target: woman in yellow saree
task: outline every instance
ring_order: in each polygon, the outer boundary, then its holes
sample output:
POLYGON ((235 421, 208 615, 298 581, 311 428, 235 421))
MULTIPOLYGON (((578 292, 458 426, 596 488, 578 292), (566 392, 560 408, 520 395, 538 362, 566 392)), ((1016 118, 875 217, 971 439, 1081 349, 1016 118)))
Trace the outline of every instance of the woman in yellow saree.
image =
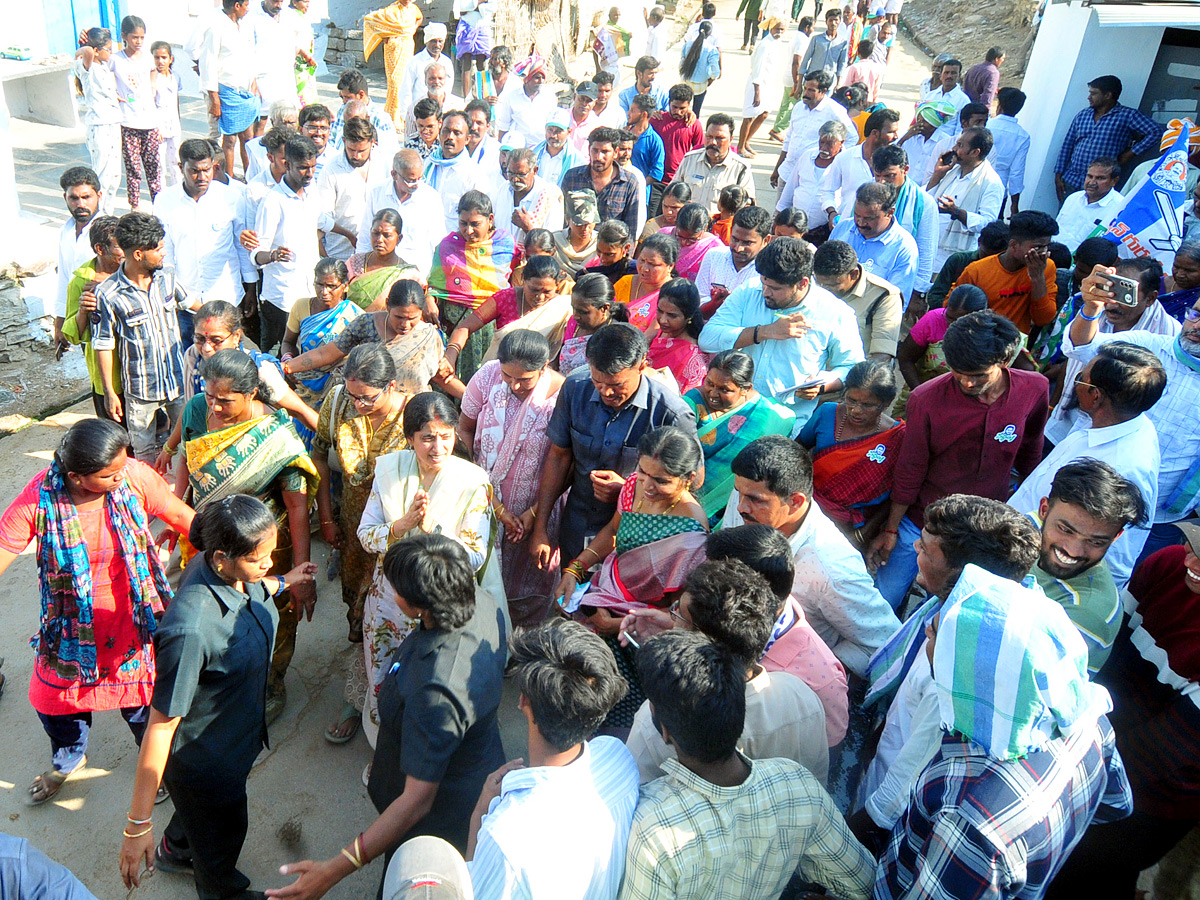
POLYGON ((406 67, 413 55, 415 34, 422 21, 423 17, 414 0, 399 0, 389 6, 367 13, 363 18, 364 56, 368 59, 381 42, 384 46, 384 59, 387 84, 385 111, 395 120, 399 105, 399 93, 406 67))
MULTIPOLYGON (((204 390, 189 401, 182 414, 183 464, 179 469, 176 492, 180 497, 190 490, 191 505, 198 511, 235 493, 251 494, 265 503, 275 516, 280 534, 270 574, 283 573, 310 559, 309 511, 317 489, 317 472, 288 414, 261 401, 261 382, 255 362, 241 350, 221 350, 203 364, 204 390)), ((268 687, 268 722, 280 714, 285 701, 283 680, 295 648, 296 629, 302 609, 310 621, 316 598, 315 586, 311 583, 291 587, 274 597, 280 613, 268 687)), ((183 543, 184 564, 191 555, 191 548, 183 543)))

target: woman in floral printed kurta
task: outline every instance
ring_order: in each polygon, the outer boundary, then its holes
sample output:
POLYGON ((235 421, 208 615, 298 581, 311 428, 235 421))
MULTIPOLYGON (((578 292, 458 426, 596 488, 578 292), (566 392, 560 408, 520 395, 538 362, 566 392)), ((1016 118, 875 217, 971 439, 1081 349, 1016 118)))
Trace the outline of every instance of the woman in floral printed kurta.
POLYGON ((480 584, 504 612, 506 626, 509 618, 494 536, 489 475, 480 467, 453 456, 459 414, 445 394, 425 392, 412 397, 403 412, 403 430, 410 449, 381 456, 376 460, 375 481, 356 534, 367 552, 379 554, 373 581, 364 600, 364 652, 368 681, 367 699, 363 716, 364 731, 373 747, 378 730, 377 691, 398 646, 417 625, 401 612, 393 589, 382 572, 382 556, 393 543, 416 531, 443 533, 458 540, 467 551, 480 584))

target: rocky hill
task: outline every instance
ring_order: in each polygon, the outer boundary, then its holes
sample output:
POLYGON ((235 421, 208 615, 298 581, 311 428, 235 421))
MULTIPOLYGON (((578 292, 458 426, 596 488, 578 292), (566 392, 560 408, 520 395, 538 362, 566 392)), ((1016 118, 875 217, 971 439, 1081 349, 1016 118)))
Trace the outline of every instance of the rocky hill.
POLYGON ((902 23, 913 37, 932 55, 952 51, 963 63, 965 68, 983 60, 987 49, 992 46, 1000 46, 1006 51, 1006 62, 1002 69, 1002 85, 1021 86, 1036 31, 1033 25, 1039 6, 1036 0, 906 0, 901 17, 902 23))

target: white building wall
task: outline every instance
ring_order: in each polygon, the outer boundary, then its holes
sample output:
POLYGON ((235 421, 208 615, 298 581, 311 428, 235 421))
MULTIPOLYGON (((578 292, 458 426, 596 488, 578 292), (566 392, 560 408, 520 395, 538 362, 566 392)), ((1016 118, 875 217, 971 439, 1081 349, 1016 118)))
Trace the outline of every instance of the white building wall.
POLYGON ((1087 105, 1087 83, 1102 74, 1116 75, 1123 81, 1121 104, 1138 107, 1165 31, 1159 26, 1100 27, 1092 8, 1074 2, 1070 4, 1050 3, 1046 8, 1022 86, 1028 100, 1018 119, 1032 136, 1027 165, 1027 186, 1020 205, 1025 209, 1057 210, 1053 168, 1067 130, 1074 116, 1087 105))

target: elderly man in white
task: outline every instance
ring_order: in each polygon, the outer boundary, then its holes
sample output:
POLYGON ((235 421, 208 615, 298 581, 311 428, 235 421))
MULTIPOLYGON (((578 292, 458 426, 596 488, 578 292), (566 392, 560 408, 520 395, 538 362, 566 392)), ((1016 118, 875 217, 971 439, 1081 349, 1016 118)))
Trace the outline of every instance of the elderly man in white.
POLYGON ((1072 193, 1066 197, 1057 217, 1059 228, 1057 240, 1074 252, 1082 241, 1091 236, 1104 233, 1113 219, 1123 207, 1125 199, 1115 187, 1121 173, 1120 165, 1115 158, 1103 157, 1092 161, 1086 172, 1083 190, 1072 193))
POLYGON ((445 71, 449 84, 453 85, 455 81, 454 64, 450 57, 442 52, 447 36, 447 27, 438 21, 424 25, 425 48, 413 56, 406 65, 398 95, 398 110, 406 113, 410 110, 423 83, 425 70, 432 63, 436 63, 445 71))
POLYGON ((505 189, 498 192, 495 204, 495 228, 507 230, 517 244, 522 244, 528 231, 537 228, 559 231, 564 227, 564 202, 562 192, 557 185, 538 177, 536 156, 530 148, 512 150, 508 156, 506 166, 507 183, 505 189))
POLYGON ((843 106, 827 95, 834 81, 830 73, 819 70, 800 76, 804 79, 800 101, 794 105, 788 130, 784 139, 784 145, 770 178, 770 185, 777 188, 788 181, 795 169, 801 153, 817 143, 821 127, 830 120, 837 120, 846 127, 845 145, 849 147, 858 144, 858 130, 843 106))
POLYGON ((423 277, 428 277, 435 248, 445 234, 440 227, 444 216, 441 199, 436 191, 422 179, 424 162, 416 150, 404 149, 394 154, 389 180, 381 182, 369 191, 359 224, 355 252, 362 253, 371 251, 370 231, 374 216, 382 209, 395 209, 400 213, 402 221, 402 234, 396 249, 397 255, 418 269, 423 277))

